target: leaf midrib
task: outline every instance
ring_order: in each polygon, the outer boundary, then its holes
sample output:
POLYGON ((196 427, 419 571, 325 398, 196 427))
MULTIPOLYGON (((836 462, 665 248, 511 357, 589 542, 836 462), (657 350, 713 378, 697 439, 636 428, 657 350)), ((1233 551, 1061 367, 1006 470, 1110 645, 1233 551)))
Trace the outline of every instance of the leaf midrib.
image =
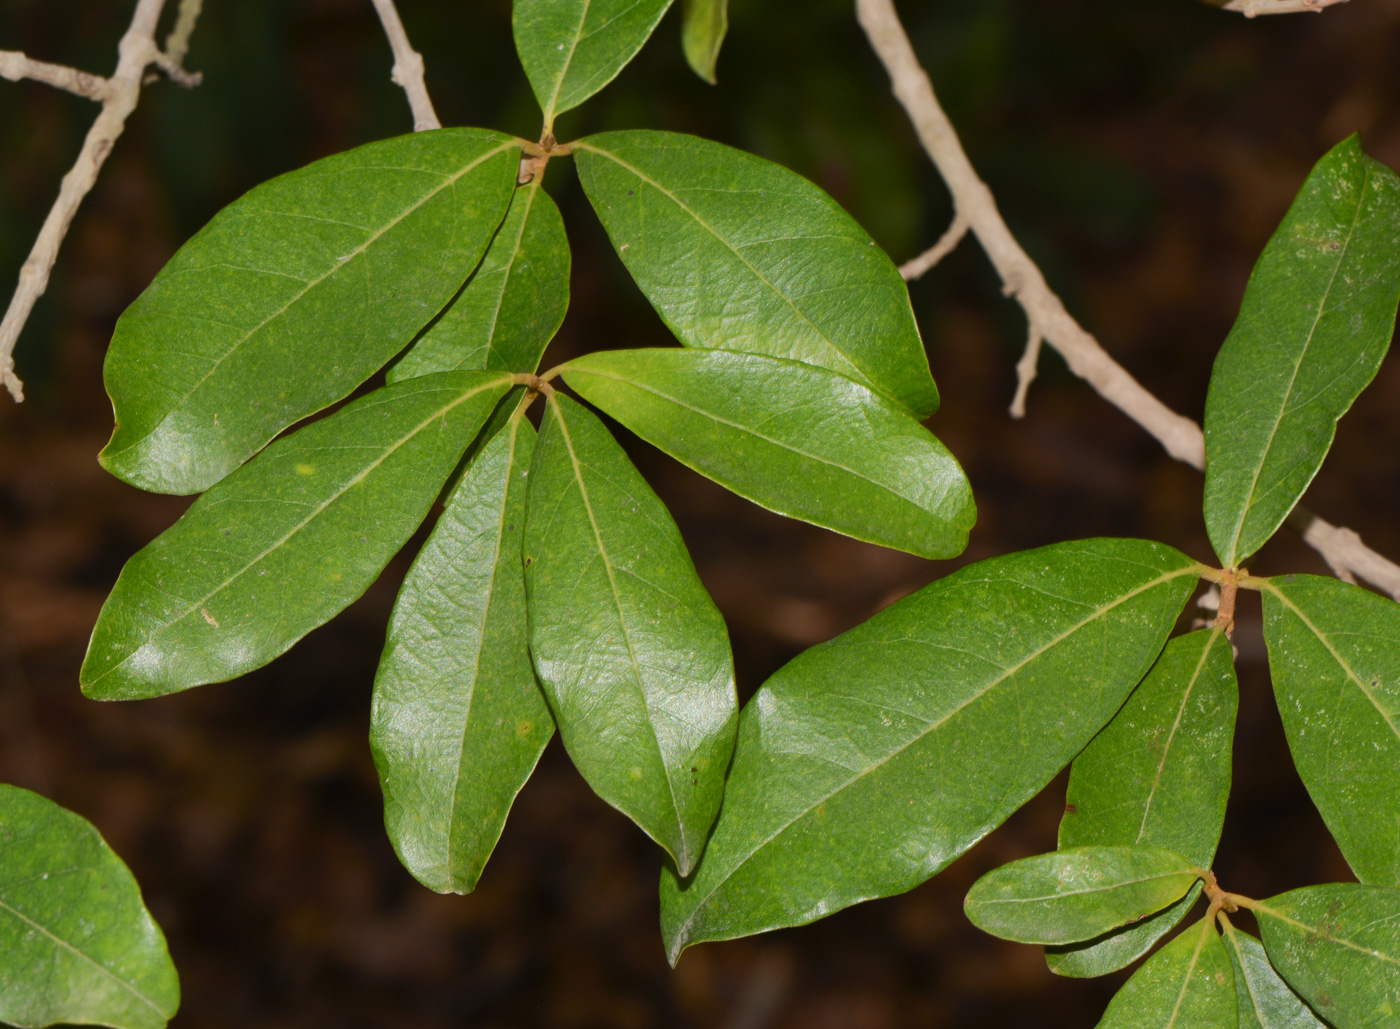
POLYGON ((1175 738, 1184 718, 1184 714, 1211 652, 1223 630, 1217 625, 1206 642, 1200 658, 1183 694, 1178 710, 1160 759, 1144 807, 1143 816, 1134 843, 1141 843, 1146 831, 1148 821, 1175 738))
POLYGON ((1304 932, 1311 934, 1329 942, 1358 952, 1370 957, 1400 967, 1400 959, 1391 956, 1324 931, 1320 927, 1311 926, 1261 902, 1255 901, 1252 908, 1304 932))
POLYGON ((573 38, 569 46, 569 52, 557 76, 552 94, 544 112, 544 120, 546 131, 551 131, 557 112, 557 107, 560 94, 583 36, 583 28, 586 23, 592 0, 583 0, 578 22, 573 38))
POLYGON ((1109 885, 1062 891, 1046 895, 1005 898, 998 898, 981 901, 982 905, 1005 905, 1031 903, 1040 903, 1095 893, 1110 893, 1127 887, 1154 882, 1160 880, 1190 876, 1193 882, 1199 876, 1190 869, 1183 868, 1169 872, 1157 873, 1136 878, 1119 880, 1109 885))
POLYGON ((1177 1024, 1177 1019, 1183 1005, 1209 934, 1212 930, 1212 920, 1208 918, 1202 920, 1202 929, 1189 963, 1173 1009, 1164 1029, 1173 1029, 1177 1024))

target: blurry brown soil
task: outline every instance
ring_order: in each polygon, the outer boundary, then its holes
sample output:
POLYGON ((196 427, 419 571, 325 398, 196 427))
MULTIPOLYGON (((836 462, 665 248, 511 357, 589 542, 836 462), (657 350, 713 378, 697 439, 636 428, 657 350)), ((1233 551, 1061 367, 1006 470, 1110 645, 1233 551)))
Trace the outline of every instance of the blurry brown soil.
MULTIPOLYGON (((842 1027, 1091 1027, 1123 975, 1082 983, 1050 976, 1037 949, 993 941, 965 922, 960 899, 976 876, 1006 860, 1054 847, 1063 777, 944 874, 906 895, 855 907, 809 927, 693 949, 669 971, 657 932, 658 851, 589 791, 555 743, 520 798, 478 890, 467 898, 433 896, 400 869, 382 831, 380 799, 366 742, 369 694, 385 621, 412 546, 358 604, 272 665, 241 680, 143 704, 98 705, 80 697, 76 676, 97 610, 125 560, 179 516, 187 501, 139 493, 106 475, 93 460, 111 428, 100 363, 115 319, 180 242, 221 205, 264 177, 410 124, 368 5, 357 0, 246 0, 211 4, 190 61, 209 77, 194 95, 155 83, 83 213, 18 356, 32 396, 21 408, 0 400, 0 779, 40 791, 92 819, 136 871, 183 972, 182 1027, 842 1027)), ((1313 161, 1352 130, 1378 159, 1400 168, 1400 0, 1357 0, 1322 15, 1246 21, 1180 0, 1010 0, 926 15, 902 5, 1008 215, 1081 319, 1125 365, 1174 407, 1199 418, 1214 353, 1231 322, 1252 263, 1313 161)), ((1201 480, 1047 357, 1024 422, 1006 417, 1022 324, 970 241, 913 293, 945 405, 930 424, 966 465, 981 515, 966 556, 936 565, 768 515, 627 438, 629 449, 674 513, 730 629, 745 697, 786 660, 962 563, 1018 549, 1102 533, 1154 537, 1208 559, 1200 512, 1201 480)), ((848 203, 901 261, 937 237, 948 208, 842 3, 774 3, 766 14, 735 0, 735 34, 719 68, 742 84, 710 94, 680 66, 674 16, 583 126, 644 124, 702 132, 783 159, 848 203), (787 116, 791 83, 830 91, 832 122, 787 116), (822 31, 828 52, 806 63, 788 33, 822 31)), ((1256 895, 1349 876, 1291 768, 1270 694, 1256 601, 1245 597, 1238 622, 1242 697, 1234 792, 1216 869, 1227 888, 1256 895)), ((446 120, 530 131, 535 118, 509 51, 509 4, 401 0, 446 120)), ((1346 420, 1307 502, 1400 558, 1400 365, 1392 358, 1346 420)), ((37 86, 0 84, 0 280, 9 285, 93 110, 37 86)), ((627 282, 567 170, 550 172, 576 249, 573 309, 550 358, 600 346, 665 345, 665 330, 627 282)), ((0 45, 105 71, 130 6, 124 0, 6 0, 0 45)), ((1255 561, 1257 571, 1326 571, 1312 552, 1284 534, 1255 561)))

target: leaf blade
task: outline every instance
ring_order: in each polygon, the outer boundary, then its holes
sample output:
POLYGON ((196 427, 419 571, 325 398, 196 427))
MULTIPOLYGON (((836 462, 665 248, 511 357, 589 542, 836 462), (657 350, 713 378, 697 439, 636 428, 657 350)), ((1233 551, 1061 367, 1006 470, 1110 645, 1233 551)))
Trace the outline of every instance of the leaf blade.
POLYGON ((85 695, 99 699, 145 698, 236 677, 275 658, 363 593, 426 515, 448 475, 512 381, 505 373, 459 372, 423 377, 381 389, 271 445, 257 458, 205 493, 173 526, 127 562, 99 616, 80 675, 85 695))
POLYGON ((1274 534, 1310 484, 1330 448, 1337 421, 1374 376, 1390 344, 1400 297, 1400 177, 1363 153, 1355 136, 1334 147, 1316 166, 1256 266, 1242 303, 1240 316, 1217 357, 1208 394, 1204 424, 1206 447, 1205 517, 1212 544, 1227 568, 1243 562, 1274 534))
POLYGON ((1223 923, 1226 949, 1232 963, 1236 991, 1239 1029, 1326 1029, 1323 1025, 1274 970, 1261 943, 1251 935, 1235 929, 1226 919, 1223 923))
POLYGON ((749 154, 691 136, 653 131, 622 131, 590 136, 576 144, 575 158, 584 189, 630 274, 678 339, 687 347, 755 352, 816 365, 852 378, 908 407, 921 420, 937 410, 938 398, 905 284, 894 265, 854 220, 821 189, 787 169, 749 154))
POLYGON ((720 49, 728 29, 728 0, 683 0, 683 50, 692 69, 705 81, 714 85, 717 81, 715 71, 720 49))
POLYGON ((221 212, 179 251, 119 320, 103 372, 116 417, 116 430, 98 459, 109 472, 134 485, 159 492, 195 493, 217 482, 286 427, 344 397, 385 363, 450 299, 482 256, 509 203, 518 146, 509 136, 484 130, 446 129, 383 141, 325 159, 259 186, 221 212))
POLYGON ((1231 963, 1210 919, 1204 919, 1183 932, 1144 964, 1114 997, 1099 1024, 1099 1029, 1194 1029, 1207 1026, 1213 1029, 1235 1029, 1238 1020, 1231 963))
POLYGON ((675 349, 598 352, 569 362, 562 371, 566 381, 586 399, 686 465, 768 509, 858 538, 931 558, 952 558, 963 551, 976 514, 971 488, 955 458, 901 407, 853 381, 816 367, 754 354, 675 349))

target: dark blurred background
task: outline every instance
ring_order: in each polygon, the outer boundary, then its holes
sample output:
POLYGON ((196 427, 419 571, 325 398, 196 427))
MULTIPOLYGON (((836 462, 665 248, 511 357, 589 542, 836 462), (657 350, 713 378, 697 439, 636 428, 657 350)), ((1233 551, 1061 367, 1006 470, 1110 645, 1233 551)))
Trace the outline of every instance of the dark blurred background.
MULTIPOLYGON (((391 57, 368 0, 208 0, 187 64, 206 75, 198 90, 151 84, 75 226, 17 354, 29 401, 0 400, 0 779, 40 791, 92 819, 138 874, 183 974, 182 1027, 842 1027, 1091 1026, 1125 974, 1087 983, 1053 978, 1036 948, 1002 943, 975 932, 960 912, 964 890, 990 866, 1053 847, 1064 777, 948 871, 907 895, 858 906, 809 927, 695 949, 669 971, 657 932, 658 850, 584 786, 556 741, 521 797, 477 892, 465 898, 431 895, 400 869, 382 831, 380 799, 366 741, 370 689, 386 617, 416 540, 360 602, 271 666, 242 680, 136 705, 100 705, 80 698, 76 675, 96 612, 125 560, 179 516, 187 501, 143 494, 108 477, 94 461, 112 426, 100 365, 115 320, 179 244, 221 207, 261 180, 336 151, 411 128, 406 101, 389 80, 391 57)), ((969 150, 1012 226, 1076 315, 1121 362, 1173 407, 1199 419, 1214 352, 1231 324, 1252 263, 1315 159, 1354 130, 1376 158, 1400 168, 1400 0, 1358 0, 1321 14, 1247 20, 1186 0, 904 0, 901 13, 969 150)), ((1152 536, 1209 559, 1200 513, 1201 480, 1047 356, 1023 423, 1006 417, 1024 325, 972 241, 912 289, 944 407, 930 424, 967 467, 981 519, 960 562, 930 563, 780 519, 726 493, 630 438, 623 439, 676 517, 730 628, 744 697, 786 660, 962 563, 1017 549, 1097 534, 1152 536)), ((717 88, 703 85, 682 62, 677 9, 620 79, 559 125, 561 139, 603 128, 643 126, 693 132, 756 151, 813 178, 848 208, 899 262, 941 234, 950 205, 855 24, 849 0, 735 0, 717 88)), ((1248 596, 1238 621, 1242 696, 1233 798, 1216 868, 1227 888, 1258 896, 1348 874, 1291 768, 1268 686, 1256 599, 1248 596)), ((508 0, 400 0, 442 121, 538 135, 538 114, 512 50, 508 0)), ((97 108, 41 85, 0 83, 0 280, 5 296, 97 108)), ((1400 558, 1400 364, 1391 359, 1347 419, 1307 502, 1400 558)), ((573 306, 547 362, 590 349, 667 344, 667 333, 613 256, 566 160, 548 169, 574 247, 573 306)), ((1 0, 0 47, 109 74, 131 0, 1 0)), ((1256 571, 1326 571, 1312 552, 1285 533, 1257 558, 1256 571)))

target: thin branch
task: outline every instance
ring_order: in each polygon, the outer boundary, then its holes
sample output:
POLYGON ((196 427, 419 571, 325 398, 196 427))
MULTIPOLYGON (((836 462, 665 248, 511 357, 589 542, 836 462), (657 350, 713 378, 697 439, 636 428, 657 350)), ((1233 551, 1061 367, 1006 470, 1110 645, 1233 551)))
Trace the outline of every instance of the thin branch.
MULTIPOLYGON (((1058 296, 1050 290, 1041 272, 1017 242, 1000 215, 991 192, 973 168, 914 51, 891 0, 856 0, 857 17, 892 81, 893 92, 913 123, 919 139, 949 188, 958 217, 965 218, 1002 279, 1007 295, 1015 297, 1027 314, 1029 346, 1018 368, 1018 404, 1022 404, 1036 338, 1041 337, 1063 356, 1071 370, 1158 440, 1171 456, 1202 471, 1204 467, 1204 437, 1199 424, 1171 410, 1130 375, 1070 316, 1058 296)), ((1331 525, 1300 506, 1287 520, 1341 578, 1360 577, 1400 599, 1400 567, 1364 545, 1356 532, 1331 525)), ((1318 5, 1341 0, 1317 0, 1318 5)))
POLYGON ((192 34, 203 8, 203 0, 180 0, 175 24, 166 39, 164 50, 166 56, 177 67, 183 68, 184 61, 188 53, 192 34))
POLYGON ((1031 322, 1028 327, 1028 339, 1023 355, 1016 365, 1018 385, 1010 409, 1013 418, 1024 418, 1026 407, 1026 399, 1031 385, 1037 376, 1039 358, 1044 338, 1036 322, 1031 322))
POLYGON ((1225 10, 1241 13, 1248 18, 1264 15, 1299 13, 1309 12, 1320 13, 1327 8, 1348 0, 1230 0, 1222 6, 1225 10))
POLYGON ((907 281, 918 279, 937 264, 957 247, 969 230, 970 226, 967 218, 959 212, 954 217, 949 227, 941 238, 931 247, 923 253, 900 266, 899 270, 903 278, 907 281))
POLYGON ((92 188, 101 169, 139 99, 145 69, 162 58, 154 36, 166 0, 137 0, 129 27, 118 45, 119 61, 102 99, 102 108, 87 135, 75 163, 62 180, 61 189, 20 272, 18 287, 0 325, 0 380, 17 402, 23 400, 23 386, 14 370, 13 353, 18 337, 39 297, 44 293, 60 248, 78 208, 92 188))
POLYGON ((21 52, 0 51, 0 77, 16 82, 26 79, 41 82, 59 89, 99 102, 105 100, 110 90, 108 79, 69 67, 31 59, 21 52))
POLYGON ((419 131, 441 128, 441 123, 436 114, 424 80, 425 69, 423 57, 411 45, 393 0, 372 0, 383 26, 395 59, 391 75, 392 81, 402 87, 407 95, 414 119, 414 130, 419 131))

